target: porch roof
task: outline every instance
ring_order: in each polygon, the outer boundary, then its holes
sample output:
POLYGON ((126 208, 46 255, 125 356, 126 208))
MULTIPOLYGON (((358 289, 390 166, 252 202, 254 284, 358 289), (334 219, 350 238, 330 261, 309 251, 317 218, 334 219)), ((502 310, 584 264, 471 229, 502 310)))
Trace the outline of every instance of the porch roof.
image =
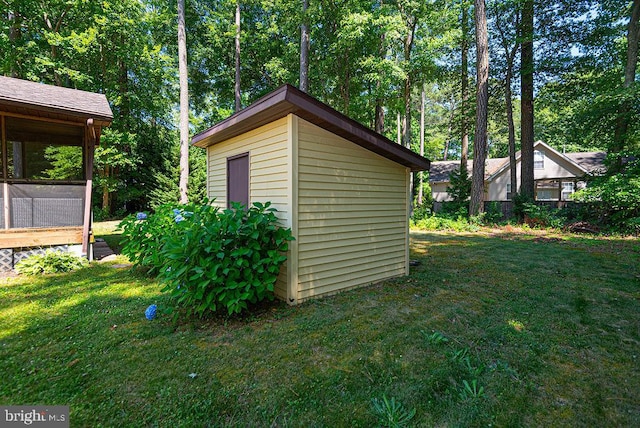
POLYGON ((105 95, 101 94, 33 82, 4 76, 0 76, 0 111, 24 115, 78 122, 83 122, 92 117, 96 125, 105 126, 109 125, 113 119, 113 114, 105 95))

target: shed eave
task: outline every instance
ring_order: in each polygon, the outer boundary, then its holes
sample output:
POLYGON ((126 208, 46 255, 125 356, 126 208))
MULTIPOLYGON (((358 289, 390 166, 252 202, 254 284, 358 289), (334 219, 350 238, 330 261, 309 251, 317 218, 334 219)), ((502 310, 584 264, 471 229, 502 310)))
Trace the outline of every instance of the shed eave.
POLYGON ((252 130, 292 113, 305 120, 344 138, 366 149, 385 157, 414 171, 429 170, 431 161, 373 131, 290 85, 283 85, 246 108, 193 137, 192 144, 198 147, 205 148, 252 130))
POLYGON ((199 133, 192 137, 192 145, 203 148, 213 145, 250 131, 271 122, 286 116, 294 109, 292 105, 286 101, 283 91, 278 90, 260 99, 250 106, 232 115, 215 125, 199 133))

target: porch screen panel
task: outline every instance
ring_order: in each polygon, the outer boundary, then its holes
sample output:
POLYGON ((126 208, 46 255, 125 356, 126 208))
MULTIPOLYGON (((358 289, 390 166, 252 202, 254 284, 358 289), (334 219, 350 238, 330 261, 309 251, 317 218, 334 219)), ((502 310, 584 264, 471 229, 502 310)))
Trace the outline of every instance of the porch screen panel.
MULTIPOLYGON (((84 126, 5 116, 5 138, 4 145, 6 164, 3 170, 3 181, 8 184, 3 195, 7 200, 9 208, 9 228, 30 228, 76 226, 82 226, 84 221, 84 212, 86 183, 84 161, 84 126)), ((5 226, 3 221, 0 228, 5 226)))
POLYGON ((48 227, 83 226, 84 202, 85 185, 21 184, 10 184, 9 189, 11 212, 11 228, 48 227))
POLYGON ((33 226, 33 206, 31 198, 11 198, 11 223, 13 227, 18 228, 27 228, 33 226))
POLYGON ((48 227, 71 226, 82 226, 83 222, 83 214, 84 202, 82 198, 33 198, 33 211, 34 215, 33 222, 33 227, 48 227))

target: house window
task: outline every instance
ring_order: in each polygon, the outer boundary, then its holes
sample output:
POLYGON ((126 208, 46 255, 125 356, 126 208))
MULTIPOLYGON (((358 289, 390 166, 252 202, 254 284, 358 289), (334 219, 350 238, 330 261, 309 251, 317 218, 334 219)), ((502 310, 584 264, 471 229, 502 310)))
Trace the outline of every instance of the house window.
POLYGON ((535 150, 534 153, 534 169, 544 169, 544 160, 545 156, 543 151, 535 150))
POLYGON ((239 155, 227 158, 227 205, 230 209, 232 201, 248 207, 249 203, 249 153, 244 153, 239 155))
POLYGON ((554 200, 553 190, 545 189, 539 189, 537 192, 537 198, 535 199, 542 201, 554 200))
POLYGON ((575 184, 572 182, 563 182, 562 185, 562 195, 561 199, 564 200, 570 200, 571 196, 574 192, 575 188, 575 184))
POLYGON ((511 184, 510 182, 506 184, 506 200, 511 200, 511 184))

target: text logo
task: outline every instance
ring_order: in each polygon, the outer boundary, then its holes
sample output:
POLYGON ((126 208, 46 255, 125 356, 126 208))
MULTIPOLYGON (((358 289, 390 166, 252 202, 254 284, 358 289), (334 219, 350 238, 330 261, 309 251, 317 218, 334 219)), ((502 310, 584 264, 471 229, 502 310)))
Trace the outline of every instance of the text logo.
POLYGON ((0 428, 22 427, 55 428, 69 428, 69 406, 0 406, 0 428))

